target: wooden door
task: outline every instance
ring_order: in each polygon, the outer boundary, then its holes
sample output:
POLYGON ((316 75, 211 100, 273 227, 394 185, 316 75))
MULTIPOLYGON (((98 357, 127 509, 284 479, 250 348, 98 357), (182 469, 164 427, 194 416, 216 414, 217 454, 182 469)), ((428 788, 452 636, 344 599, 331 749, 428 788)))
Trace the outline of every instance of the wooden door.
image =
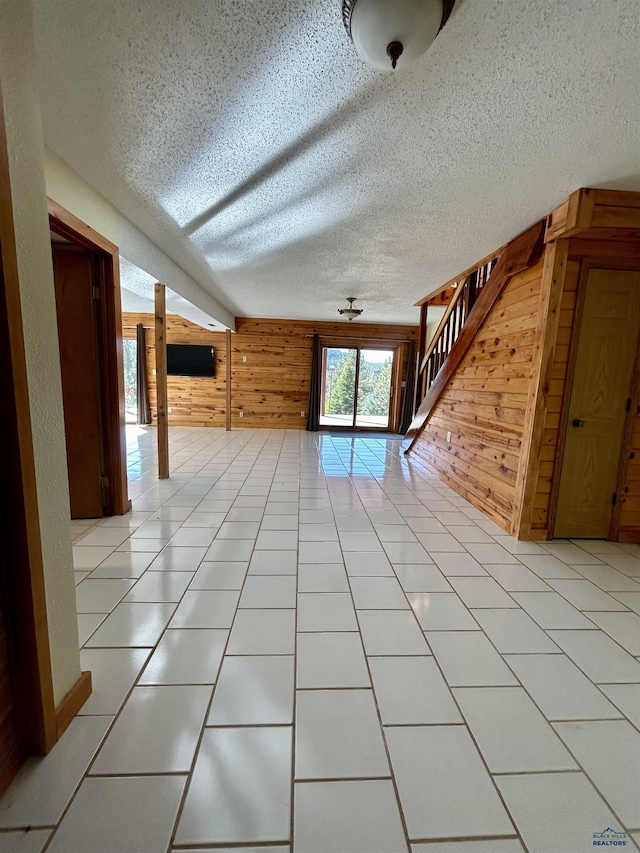
POLYGON ((560 537, 608 538, 633 369, 640 331, 640 273, 615 270, 591 270, 587 281, 583 314, 580 329, 562 470, 554 535, 560 537))
POLYGON ((102 472, 103 466, 96 314, 94 302, 93 257, 89 252, 53 244, 52 248, 56 298, 69 481, 72 519, 103 516, 102 472))

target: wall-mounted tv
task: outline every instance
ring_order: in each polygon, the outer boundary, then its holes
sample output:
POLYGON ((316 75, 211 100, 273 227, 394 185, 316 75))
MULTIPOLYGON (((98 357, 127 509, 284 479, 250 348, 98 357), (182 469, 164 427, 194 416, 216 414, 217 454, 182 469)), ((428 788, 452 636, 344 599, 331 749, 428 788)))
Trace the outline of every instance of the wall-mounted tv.
POLYGON ((214 347, 203 345, 191 345, 167 344, 167 375, 174 376, 215 377, 215 354, 214 347))

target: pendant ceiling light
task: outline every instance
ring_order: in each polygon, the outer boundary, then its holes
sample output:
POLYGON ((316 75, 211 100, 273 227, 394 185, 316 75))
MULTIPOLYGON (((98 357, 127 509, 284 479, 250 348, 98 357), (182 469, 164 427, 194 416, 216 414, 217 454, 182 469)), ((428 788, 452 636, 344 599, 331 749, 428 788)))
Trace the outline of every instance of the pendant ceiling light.
POLYGON ((363 309, 357 309, 352 306, 356 298, 352 297, 349 297, 345 299, 349 304, 347 308, 338 309, 339 314, 345 317, 350 321, 358 317, 363 313, 363 309))
POLYGON ((359 55, 371 65, 383 70, 402 69, 422 56, 432 43, 450 15, 455 0, 342 0, 342 14, 344 25, 359 55))

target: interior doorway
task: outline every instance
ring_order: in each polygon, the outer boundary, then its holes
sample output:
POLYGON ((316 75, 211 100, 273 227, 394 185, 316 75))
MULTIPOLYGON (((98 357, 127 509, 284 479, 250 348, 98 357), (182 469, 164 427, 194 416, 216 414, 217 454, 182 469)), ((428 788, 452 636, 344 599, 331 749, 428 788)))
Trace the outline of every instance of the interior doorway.
POLYGON ((568 415, 554 532, 555 537, 590 538, 610 538, 625 428, 632 396, 632 383, 640 333, 640 272, 620 270, 591 269, 587 277, 575 359, 575 369, 568 415))
POLYGON ((48 199, 55 286, 71 510, 71 518, 88 518, 127 513, 130 508, 127 483, 124 385, 122 367, 122 342, 118 248, 59 205, 48 199))
POLYGON ((395 355, 395 349, 352 347, 327 347, 322 349, 322 381, 320 415, 319 423, 321 427, 336 429, 377 430, 389 430, 393 372, 395 355))
POLYGON ((124 338, 123 343, 124 394, 125 396, 125 418, 127 424, 137 424, 138 400, 137 356, 137 340, 134 338, 124 338))

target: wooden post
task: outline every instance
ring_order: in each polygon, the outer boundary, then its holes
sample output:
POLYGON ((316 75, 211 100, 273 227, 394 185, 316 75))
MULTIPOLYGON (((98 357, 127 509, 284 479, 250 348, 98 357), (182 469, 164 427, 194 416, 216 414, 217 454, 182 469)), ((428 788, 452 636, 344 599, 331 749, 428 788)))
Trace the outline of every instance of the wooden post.
POLYGON ((157 430, 159 479, 169 479, 168 413, 167 408, 167 366, 166 343, 166 302, 165 285, 156 282, 155 287, 155 351, 157 402, 157 430))
POLYGON ((227 329, 226 332, 226 430, 230 431, 232 427, 231 413, 232 391, 231 383, 232 379, 231 342, 231 330, 227 329))

